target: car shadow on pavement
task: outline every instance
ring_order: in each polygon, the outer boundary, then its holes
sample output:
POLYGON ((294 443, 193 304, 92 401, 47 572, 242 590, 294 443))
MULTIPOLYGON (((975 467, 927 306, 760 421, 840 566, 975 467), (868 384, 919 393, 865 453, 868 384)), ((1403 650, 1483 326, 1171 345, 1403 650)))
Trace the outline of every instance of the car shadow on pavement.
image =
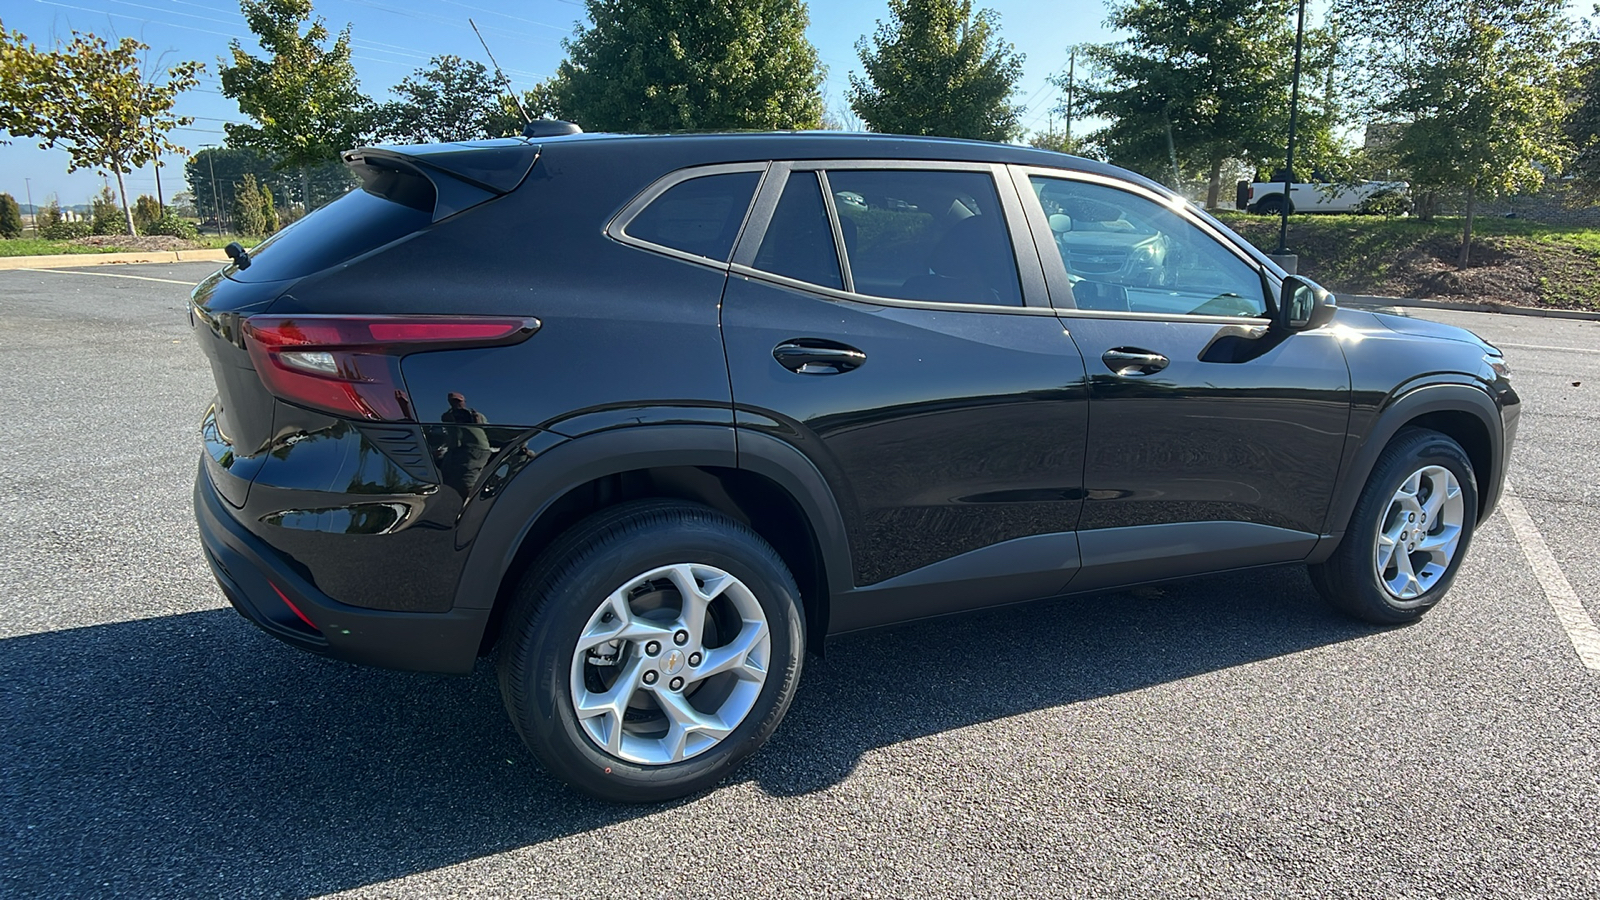
MULTIPOLYGON (((276 644, 226 609, 0 640, 0 830, 8 850, 0 862, 0 894, 8 896, 314 895, 390 879, 606 826, 664 808, 615 806, 590 800, 547 778, 527 754, 504 716, 490 665, 466 679, 390 672, 322 660, 276 644)), ((1221 576, 1162 589, 1043 602, 836 639, 823 658, 810 658, 795 705, 770 745, 736 776, 776 795, 804 794, 838 783, 871 749, 980 722, 1102 697, 1371 634, 1373 630, 1325 610, 1298 568, 1221 576)))

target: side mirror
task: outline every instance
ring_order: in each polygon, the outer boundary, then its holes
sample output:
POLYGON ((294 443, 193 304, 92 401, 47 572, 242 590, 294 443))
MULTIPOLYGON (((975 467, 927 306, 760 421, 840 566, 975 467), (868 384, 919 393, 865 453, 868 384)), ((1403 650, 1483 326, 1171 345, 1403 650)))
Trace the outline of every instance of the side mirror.
POLYGON ((1337 308, 1334 296, 1313 282, 1298 276, 1289 276, 1283 282, 1274 318, 1274 325, 1283 330, 1293 332, 1321 326, 1331 320, 1337 308))

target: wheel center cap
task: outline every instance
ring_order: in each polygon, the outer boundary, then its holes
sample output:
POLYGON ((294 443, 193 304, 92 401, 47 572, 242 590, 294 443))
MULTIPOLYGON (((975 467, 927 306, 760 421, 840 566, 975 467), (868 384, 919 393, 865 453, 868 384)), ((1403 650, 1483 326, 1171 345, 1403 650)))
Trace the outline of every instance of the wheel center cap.
POLYGON ((661 668, 667 675, 676 675, 683 669, 685 662, 685 655, 681 650, 673 649, 663 656, 661 668))

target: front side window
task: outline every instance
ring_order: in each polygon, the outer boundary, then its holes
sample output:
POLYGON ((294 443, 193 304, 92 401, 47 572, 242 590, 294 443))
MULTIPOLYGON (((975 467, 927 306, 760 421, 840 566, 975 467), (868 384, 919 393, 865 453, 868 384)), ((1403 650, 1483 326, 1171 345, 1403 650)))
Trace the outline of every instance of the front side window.
POLYGON ((1259 270, 1237 256, 1191 222, 1164 205, 1131 192, 1097 184, 1037 175, 1029 177, 1034 193, 1049 223, 1052 239, 1071 283, 1073 304, 1080 309, 1204 315, 1261 316, 1267 312, 1264 287, 1259 270))
POLYGON ((827 177, 838 215, 855 293, 908 300, 1018 306, 1023 304, 1014 252, 992 177, 983 171, 831 170, 827 177))
POLYGON ((709 175, 693 178, 673 186, 652 201, 627 224, 626 233, 632 238, 723 262, 728 260, 759 180, 758 172, 736 172, 709 175))

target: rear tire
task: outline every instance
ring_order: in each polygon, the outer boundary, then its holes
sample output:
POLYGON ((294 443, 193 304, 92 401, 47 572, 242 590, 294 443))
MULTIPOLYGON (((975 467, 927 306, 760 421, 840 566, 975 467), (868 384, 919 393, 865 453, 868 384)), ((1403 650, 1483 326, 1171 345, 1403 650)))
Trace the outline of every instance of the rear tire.
MULTIPOLYGON (((1285 202, 1282 195, 1271 195, 1259 201, 1254 208, 1254 212, 1262 215, 1277 216, 1282 214, 1285 202)), ((1293 211, 1291 206, 1290 211, 1293 211)))
POLYGON ((1377 624, 1392 625, 1416 621, 1445 596, 1467 551, 1476 523, 1478 492, 1470 460, 1456 441, 1440 432, 1410 427, 1400 432, 1382 452, 1356 505, 1340 546, 1325 563, 1308 567, 1317 591, 1334 607, 1354 617, 1377 624))
POLYGON ((616 802, 653 802, 680 797, 712 786, 763 745, 779 724, 793 697, 801 668, 805 634, 798 590, 778 554, 749 528, 707 507, 679 501, 651 500, 627 503, 597 513, 567 531, 536 560, 521 581, 506 623, 497 663, 503 701, 519 734, 550 774, 593 796, 616 802))

